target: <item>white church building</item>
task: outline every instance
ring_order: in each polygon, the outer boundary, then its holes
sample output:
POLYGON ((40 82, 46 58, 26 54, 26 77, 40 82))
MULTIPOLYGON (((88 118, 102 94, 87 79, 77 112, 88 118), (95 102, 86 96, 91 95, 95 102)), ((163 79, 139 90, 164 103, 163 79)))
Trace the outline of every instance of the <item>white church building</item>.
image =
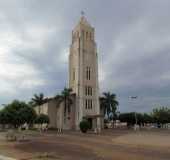
POLYGON ((53 128, 72 129, 79 129, 79 124, 85 117, 89 121, 91 125, 91 129, 99 129, 103 128, 103 121, 104 115, 100 108, 99 99, 99 95, 98 72, 98 57, 96 45, 95 40, 95 29, 91 26, 83 15, 82 15, 79 22, 75 27, 72 32, 72 41, 70 46, 69 63, 69 85, 68 87, 72 89, 72 93, 71 97, 73 102, 70 107, 70 108, 64 111, 64 102, 58 103, 55 98, 50 98, 42 105, 35 108, 38 114, 39 113, 47 114, 50 118, 50 122, 49 127, 53 128))

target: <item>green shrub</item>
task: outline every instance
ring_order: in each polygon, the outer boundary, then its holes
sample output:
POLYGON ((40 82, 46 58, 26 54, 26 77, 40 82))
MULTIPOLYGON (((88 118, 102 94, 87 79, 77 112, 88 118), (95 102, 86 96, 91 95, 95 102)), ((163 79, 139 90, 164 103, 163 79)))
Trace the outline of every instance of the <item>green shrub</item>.
POLYGON ((90 130, 90 123, 86 120, 82 120, 79 125, 80 129, 83 133, 86 133, 89 128, 90 130))
POLYGON ((43 114, 39 114, 41 115, 38 115, 35 121, 36 124, 46 124, 44 123, 49 124, 50 121, 48 115, 43 114))

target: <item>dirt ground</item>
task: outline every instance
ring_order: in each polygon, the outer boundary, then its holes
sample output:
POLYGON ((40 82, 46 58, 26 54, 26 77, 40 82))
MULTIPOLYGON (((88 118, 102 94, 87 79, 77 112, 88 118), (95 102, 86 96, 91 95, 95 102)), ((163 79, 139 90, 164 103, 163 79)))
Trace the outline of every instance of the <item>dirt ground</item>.
POLYGON ((21 160, 26 160, 30 159, 35 160, 41 159, 45 160, 46 159, 50 160, 54 159, 65 160, 154 160, 170 160, 170 131, 140 131, 136 132, 127 130, 105 130, 101 135, 97 135, 90 133, 84 134, 77 132, 65 132, 62 134, 58 134, 54 131, 49 132, 40 134, 36 132, 27 134, 27 141, 17 142, 8 142, 3 138, 3 134, 0 134, 0 154, 9 156, 21 160))

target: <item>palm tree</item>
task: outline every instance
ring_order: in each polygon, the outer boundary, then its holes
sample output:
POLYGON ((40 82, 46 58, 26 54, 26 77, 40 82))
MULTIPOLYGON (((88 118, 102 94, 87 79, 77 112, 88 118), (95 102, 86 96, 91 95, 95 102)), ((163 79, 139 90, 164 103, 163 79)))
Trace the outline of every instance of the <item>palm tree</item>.
POLYGON ((119 105, 119 103, 116 99, 116 95, 112 93, 112 94, 109 92, 104 92, 103 95, 105 96, 101 97, 100 101, 101 99, 101 106, 104 110, 104 113, 107 114, 108 118, 110 117, 110 113, 112 113, 112 115, 115 115, 116 110, 118 105, 119 105))
POLYGON ((45 98, 44 100, 44 94, 42 93, 38 94, 34 94, 34 96, 29 103, 33 106, 35 107, 38 106, 39 107, 39 111, 38 111, 40 115, 40 107, 44 102, 45 98))
POLYGON ((55 97, 58 102, 59 103, 64 102, 64 116, 66 116, 66 110, 67 112, 67 109, 69 114, 71 110, 70 106, 72 103, 71 95, 72 89, 71 88, 67 88, 65 87, 63 91, 62 90, 61 95, 56 95, 55 97))

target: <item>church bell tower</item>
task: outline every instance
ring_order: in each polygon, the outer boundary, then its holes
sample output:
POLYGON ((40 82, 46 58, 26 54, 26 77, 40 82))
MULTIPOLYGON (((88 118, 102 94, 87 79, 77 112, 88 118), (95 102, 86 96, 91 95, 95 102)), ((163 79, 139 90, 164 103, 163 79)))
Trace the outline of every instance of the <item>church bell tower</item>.
POLYGON ((91 122, 92 126, 96 125, 96 127, 100 128, 100 119, 96 118, 99 114, 100 116, 99 99, 98 74, 98 59, 95 40, 95 32, 94 28, 90 25, 84 15, 82 15, 79 22, 72 32, 72 42, 70 47, 69 62, 69 86, 73 91, 76 95, 76 114, 75 112, 76 119, 75 117, 76 123, 76 128, 78 128, 80 121, 85 117, 87 117, 91 122))

